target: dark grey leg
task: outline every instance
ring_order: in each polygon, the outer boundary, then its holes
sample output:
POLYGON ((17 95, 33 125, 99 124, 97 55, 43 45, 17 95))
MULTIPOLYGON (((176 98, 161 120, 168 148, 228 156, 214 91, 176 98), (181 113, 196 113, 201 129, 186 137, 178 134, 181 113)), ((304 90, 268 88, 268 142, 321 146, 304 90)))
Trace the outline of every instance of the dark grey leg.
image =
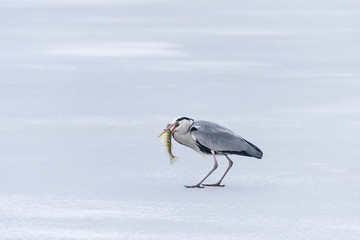
POLYGON ((228 172, 232 166, 233 165, 233 161, 226 155, 225 156, 228 160, 229 161, 229 165, 227 169, 222 177, 217 183, 213 184, 201 184, 204 186, 210 186, 219 187, 223 187, 226 185, 220 185, 220 184, 224 178, 225 176, 228 172))
POLYGON ((212 152, 214 160, 214 166, 212 170, 205 176, 206 177, 202 179, 198 184, 190 186, 186 185, 184 186, 187 188, 205 188, 202 186, 201 185, 204 180, 206 180, 207 176, 208 178, 210 174, 217 169, 218 165, 214 152, 212 152))

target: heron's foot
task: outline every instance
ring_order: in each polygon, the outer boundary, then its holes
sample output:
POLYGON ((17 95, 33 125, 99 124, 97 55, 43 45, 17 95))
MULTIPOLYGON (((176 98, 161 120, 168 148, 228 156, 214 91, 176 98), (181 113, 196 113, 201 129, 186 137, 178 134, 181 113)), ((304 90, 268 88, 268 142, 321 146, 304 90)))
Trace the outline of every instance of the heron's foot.
POLYGON ((217 183, 213 184, 201 184, 204 186, 217 187, 223 187, 226 185, 220 185, 220 183, 217 183))
POLYGON ((188 186, 190 185, 185 185, 186 188, 205 188, 199 184, 196 185, 194 185, 188 186))

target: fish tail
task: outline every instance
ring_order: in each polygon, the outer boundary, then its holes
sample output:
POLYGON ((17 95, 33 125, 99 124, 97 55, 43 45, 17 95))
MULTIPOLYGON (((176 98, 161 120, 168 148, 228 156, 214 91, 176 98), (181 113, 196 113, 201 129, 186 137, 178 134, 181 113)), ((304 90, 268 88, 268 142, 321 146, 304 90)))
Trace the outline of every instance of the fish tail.
POLYGON ((178 157, 174 156, 170 158, 170 164, 173 165, 174 165, 175 162, 178 161, 178 157))

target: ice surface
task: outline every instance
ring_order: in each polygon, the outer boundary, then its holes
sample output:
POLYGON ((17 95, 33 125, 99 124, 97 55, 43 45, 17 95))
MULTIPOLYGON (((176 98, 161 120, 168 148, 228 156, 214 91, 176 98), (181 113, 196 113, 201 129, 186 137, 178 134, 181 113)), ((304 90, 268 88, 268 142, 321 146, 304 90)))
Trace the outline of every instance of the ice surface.
MULTIPOLYGON (((0 2, 0 239, 46 240, 181 239, 285 239, 360 239, 360 163, 359 159, 360 131, 360 4, 356 1, 201 1, 152 0, 120 1, 15 0, 0 2), (173 153, 181 158, 172 167, 158 137, 165 124, 178 116, 186 116, 213 121, 228 127, 262 149, 265 157, 261 160, 233 155, 234 165, 224 181, 225 188, 185 189, 184 184, 196 184, 212 167, 212 161, 174 142, 173 153)), ((226 159, 219 157, 219 169, 209 178, 208 183, 216 182, 228 166, 226 159)))

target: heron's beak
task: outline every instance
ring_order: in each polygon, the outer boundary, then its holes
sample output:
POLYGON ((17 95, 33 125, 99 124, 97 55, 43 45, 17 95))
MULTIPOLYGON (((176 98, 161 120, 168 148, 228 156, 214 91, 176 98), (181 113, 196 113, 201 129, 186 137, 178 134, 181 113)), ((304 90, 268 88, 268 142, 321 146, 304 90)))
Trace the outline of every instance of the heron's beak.
POLYGON ((167 128, 157 137, 160 137, 161 136, 173 127, 174 127, 171 131, 172 134, 178 126, 178 124, 177 126, 174 122, 173 124, 169 124, 167 128))

